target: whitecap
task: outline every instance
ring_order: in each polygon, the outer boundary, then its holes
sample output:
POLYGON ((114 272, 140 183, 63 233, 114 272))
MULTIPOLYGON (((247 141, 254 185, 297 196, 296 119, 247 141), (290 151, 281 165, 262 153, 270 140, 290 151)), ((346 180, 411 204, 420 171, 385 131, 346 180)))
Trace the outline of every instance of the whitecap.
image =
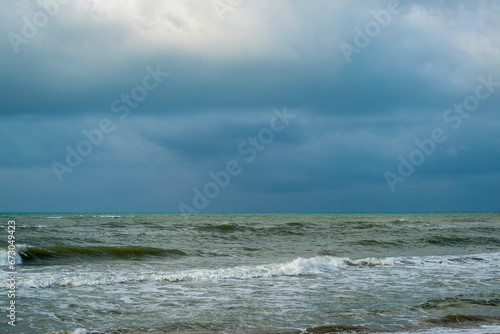
POLYGON ((356 259, 327 256, 321 256, 310 258, 297 258, 287 262, 263 264, 259 265, 244 265, 214 269, 191 269, 178 271, 141 273, 135 272, 113 271, 86 273, 75 273, 60 275, 44 275, 36 274, 32 276, 22 278, 17 284, 21 287, 44 288, 62 286, 87 286, 141 282, 158 281, 176 282, 183 281, 210 281, 234 279, 242 280, 268 278, 288 276, 317 275, 325 274, 340 270, 348 270, 353 267, 394 266, 413 268, 417 267, 428 269, 442 269, 444 266, 461 269, 465 266, 482 267, 487 267, 500 262, 500 253, 490 253, 488 254, 481 254, 458 256, 397 257, 371 258, 364 258, 356 259))

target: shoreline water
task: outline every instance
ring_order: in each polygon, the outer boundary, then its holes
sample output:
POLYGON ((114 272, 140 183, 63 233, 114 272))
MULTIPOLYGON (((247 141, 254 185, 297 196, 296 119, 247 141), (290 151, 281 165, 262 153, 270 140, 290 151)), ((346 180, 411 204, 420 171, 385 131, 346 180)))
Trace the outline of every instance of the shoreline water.
MULTIPOLYGON (((450 214, 290 214, 198 215, 187 221, 179 219, 179 215, 149 214, 80 214, 0 215, 0 219, 16 219, 18 291, 22 303, 17 310, 17 323, 21 332, 71 333, 82 327, 89 333, 311 333, 463 333, 500 333, 500 213, 450 214)), ((5 303, 5 296, 0 296, 0 302, 5 303)), ((7 274, 4 266, 0 273, 7 274)))

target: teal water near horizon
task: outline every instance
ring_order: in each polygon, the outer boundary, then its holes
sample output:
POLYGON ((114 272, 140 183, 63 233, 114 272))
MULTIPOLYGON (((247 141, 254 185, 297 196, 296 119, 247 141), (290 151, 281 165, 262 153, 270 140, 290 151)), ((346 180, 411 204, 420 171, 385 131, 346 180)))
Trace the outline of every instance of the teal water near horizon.
POLYGON ((5 310, 8 304, 7 221, 16 221, 16 328, 9 326, 7 316, 0 325, 1 332, 24 333, 84 332, 107 333, 330 333, 338 332, 371 333, 391 332, 482 333, 500 331, 500 213, 250 214, 200 214, 185 216, 177 214, 1 214, 0 221, 4 234, 0 261, 2 278, 0 300, 5 310))

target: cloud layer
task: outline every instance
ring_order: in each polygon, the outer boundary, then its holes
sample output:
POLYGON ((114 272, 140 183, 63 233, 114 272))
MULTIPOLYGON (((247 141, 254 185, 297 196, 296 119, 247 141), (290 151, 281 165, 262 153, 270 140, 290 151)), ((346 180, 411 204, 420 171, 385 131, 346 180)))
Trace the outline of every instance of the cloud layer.
POLYGON ((0 211, 133 211, 178 212, 182 203, 202 212, 278 211, 282 212, 498 210, 500 171, 500 114, 500 67, 498 61, 500 54, 500 5, 493 1, 371 1, 263 1, 88 1, 7 1, 1 4, 0 75, 0 211), (224 171, 229 161, 237 161, 242 170, 202 208, 196 208, 193 199, 211 181, 210 172, 224 171), (447 140, 436 144, 429 155, 415 143, 431 138, 434 129, 441 129, 447 140), (277 111, 285 110, 294 116, 282 131, 267 130, 277 111), (415 169, 407 177, 398 172, 403 157, 415 169), (245 141, 258 153, 250 162, 240 147, 245 141), (472 111, 454 111, 454 105, 467 104, 472 111), (385 174, 389 171, 398 178, 391 187, 385 174), (357 49, 346 58, 342 45, 357 49), (473 100, 478 86, 486 98, 473 100), (72 149, 82 161, 66 159, 72 149), (424 162, 416 161, 415 149, 423 152, 424 162))

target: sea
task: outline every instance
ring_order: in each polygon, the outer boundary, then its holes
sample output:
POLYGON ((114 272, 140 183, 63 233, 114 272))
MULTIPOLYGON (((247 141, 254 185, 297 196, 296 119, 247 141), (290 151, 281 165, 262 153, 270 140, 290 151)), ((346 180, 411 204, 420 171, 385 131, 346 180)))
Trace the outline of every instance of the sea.
POLYGON ((153 333, 281 333, 285 334, 368 333, 500 333, 500 213, 253 214, 79 214, 0 214, 3 237, 0 255, 0 302, 1 306, 0 333, 153 333), (13 300, 15 307, 13 323, 10 307, 13 300), (13 251, 9 260, 9 246, 13 251))

